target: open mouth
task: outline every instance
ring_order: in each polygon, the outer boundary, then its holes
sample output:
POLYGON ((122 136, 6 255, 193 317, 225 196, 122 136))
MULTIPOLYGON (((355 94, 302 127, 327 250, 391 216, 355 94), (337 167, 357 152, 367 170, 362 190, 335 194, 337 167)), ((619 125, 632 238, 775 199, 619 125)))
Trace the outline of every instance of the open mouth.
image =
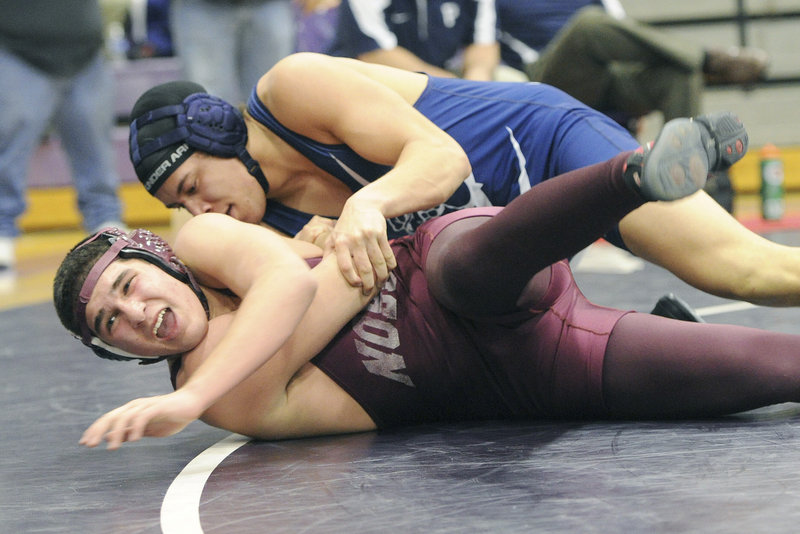
POLYGON ((152 331, 154 336, 160 339, 166 337, 168 328, 166 323, 164 319, 169 309, 165 307, 159 314, 155 323, 152 331))

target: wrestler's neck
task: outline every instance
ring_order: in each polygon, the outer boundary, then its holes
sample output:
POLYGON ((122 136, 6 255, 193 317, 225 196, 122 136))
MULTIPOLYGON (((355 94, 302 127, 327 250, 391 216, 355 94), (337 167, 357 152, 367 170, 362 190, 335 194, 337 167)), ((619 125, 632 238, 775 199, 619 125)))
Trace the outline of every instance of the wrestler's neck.
POLYGON ((257 161, 270 186, 268 198, 284 201, 306 194, 309 183, 328 182, 334 187, 344 185, 337 180, 323 171, 310 160, 272 131, 246 115, 246 120, 248 128, 248 137, 247 148, 252 157, 257 161))
POLYGON ((226 290, 222 290, 203 287, 202 290, 208 302, 209 310, 209 318, 212 319, 221 315, 235 311, 239 307, 241 300, 238 296, 226 290))

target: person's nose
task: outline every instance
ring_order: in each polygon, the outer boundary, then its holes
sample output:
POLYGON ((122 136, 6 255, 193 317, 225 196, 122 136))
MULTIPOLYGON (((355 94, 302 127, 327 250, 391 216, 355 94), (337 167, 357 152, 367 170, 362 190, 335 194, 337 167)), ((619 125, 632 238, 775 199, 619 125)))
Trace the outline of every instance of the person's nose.
POLYGON ((184 207, 194 216, 199 215, 205 213, 213 212, 213 206, 211 203, 204 201, 200 199, 193 199, 184 203, 184 207))
POLYGON ((118 304, 118 308, 124 315, 133 327, 136 327, 143 323, 146 319, 144 302, 128 298, 126 299, 122 299, 118 304))

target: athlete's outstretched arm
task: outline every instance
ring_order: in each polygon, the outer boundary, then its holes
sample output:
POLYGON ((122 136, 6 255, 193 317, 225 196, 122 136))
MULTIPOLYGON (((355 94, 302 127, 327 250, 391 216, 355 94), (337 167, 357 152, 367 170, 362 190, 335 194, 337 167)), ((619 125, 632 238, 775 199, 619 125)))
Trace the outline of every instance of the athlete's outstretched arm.
MULTIPOLYGON (((340 417, 325 417, 315 410, 309 408, 308 397, 297 393, 297 384, 303 382, 303 370, 308 370, 306 364, 323 350, 371 299, 344 279, 334 256, 330 255, 312 269, 311 273, 319 285, 311 305, 294 332, 275 355, 253 374, 204 412, 202 419, 206 423, 235 432, 264 439, 278 439, 359 430, 372 430, 375 424, 358 416, 361 422, 354 427, 354 421, 346 415, 350 410, 344 406, 338 405, 344 411, 336 411, 334 397, 325 401, 340 417)), ((178 382, 193 373, 195 368, 202 363, 206 353, 213 350, 215 335, 209 335, 207 346, 185 357, 178 382)), ((223 322, 221 328, 219 321, 228 317, 222 316, 211 327, 224 329, 228 326, 223 322)))
POLYGON ((193 218, 183 226, 176 239, 174 250, 192 271, 203 286, 228 289, 241 298, 237 314, 213 350, 182 387, 167 395, 137 399, 101 417, 84 433, 81 443, 94 447, 106 438, 110 448, 117 448, 123 441, 134 441, 145 435, 160 436, 174 434, 199 417, 208 408, 270 359, 294 332, 314 298, 317 284, 304 260, 287 244, 288 240, 258 226, 239 222, 227 216, 218 214, 205 214, 193 218))
POLYGON ((785 246, 770 241, 745 228, 703 191, 692 196, 672 203, 648 203, 629 214, 620 222, 620 230, 624 241, 631 251, 643 258, 667 269, 692 286, 718 296, 772 306, 800 306, 800 248, 785 246))
POLYGON ((199 417, 217 426, 252 435, 260 435, 267 419, 284 419, 279 431, 290 433, 303 423, 313 429, 316 422, 303 421, 286 413, 287 386, 298 370, 324 348, 344 326, 372 297, 347 283, 332 256, 310 271, 302 257, 320 256, 322 250, 309 244, 281 237, 263 227, 240 222, 223 215, 206 214, 195 217, 182 228, 174 248, 204 285, 229 289, 243 297, 237 312, 214 318, 219 328, 184 358, 185 376, 178 390, 166 395, 136 399, 102 416, 84 434, 81 444, 96 447, 104 438, 112 449, 145 436, 160 437, 174 434, 199 417))

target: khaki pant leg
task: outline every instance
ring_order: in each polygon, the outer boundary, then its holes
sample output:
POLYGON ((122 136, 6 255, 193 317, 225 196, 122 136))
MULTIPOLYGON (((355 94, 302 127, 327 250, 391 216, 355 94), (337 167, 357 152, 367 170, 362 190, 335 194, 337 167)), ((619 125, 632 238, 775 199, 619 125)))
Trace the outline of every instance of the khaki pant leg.
POLYGON ((615 19, 601 9, 590 6, 579 11, 545 50, 538 61, 525 69, 532 80, 550 84, 563 90, 590 106, 603 111, 618 111, 639 115, 655 110, 662 110, 665 115, 678 116, 695 113, 699 107, 702 84, 701 70, 704 52, 700 47, 675 38, 666 33, 629 19, 615 19))

